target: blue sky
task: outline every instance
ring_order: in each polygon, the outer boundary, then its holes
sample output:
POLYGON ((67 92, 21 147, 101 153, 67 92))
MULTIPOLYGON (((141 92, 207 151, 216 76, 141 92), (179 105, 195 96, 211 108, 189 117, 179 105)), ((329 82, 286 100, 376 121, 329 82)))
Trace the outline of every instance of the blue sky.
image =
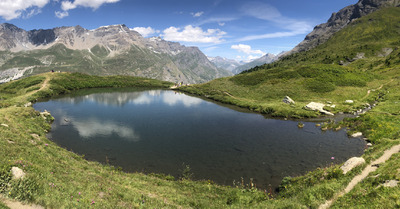
POLYGON ((243 60, 248 60, 259 57, 266 53, 277 53, 290 50, 304 39, 305 35, 312 31, 315 25, 326 22, 334 11, 336 12, 346 6, 357 3, 357 0, 256 0, 252 1, 238 0, 203 0, 199 1, 187 0, 0 0, 0 23, 8 22, 26 30, 39 29, 47 29, 56 27, 80 25, 88 29, 94 29, 104 25, 125 24, 130 28, 136 30, 146 37, 159 36, 166 40, 178 42, 187 46, 198 46, 207 56, 220 56, 232 59, 243 60))

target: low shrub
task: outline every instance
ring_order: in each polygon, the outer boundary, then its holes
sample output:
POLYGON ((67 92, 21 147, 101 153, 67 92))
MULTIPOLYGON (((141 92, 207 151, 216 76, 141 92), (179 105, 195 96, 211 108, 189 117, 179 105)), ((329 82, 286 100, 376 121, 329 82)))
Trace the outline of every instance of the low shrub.
POLYGON ((32 201, 36 195, 38 195, 41 191, 40 186, 36 180, 30 177, 28 177, 21 179, 17 180, 13 180, 9 183, 11 183, 10 188, 8 192, 8 195, 13 198, 20 200, 23 200, 32 201))
POLYGON ((325 81, 321 79, 315 78, 317 79, 311 79, 306 82, 306 86, 310 91, 318 93, 323 93, 330 92, 336 89, 336 85, 328 81, 325 81))
POLYGON ((7 190, 9 182, 10 182, 12 177, 11 174, 11 165, 5 164, 0 164, 0 193, 4 193, 7 190))

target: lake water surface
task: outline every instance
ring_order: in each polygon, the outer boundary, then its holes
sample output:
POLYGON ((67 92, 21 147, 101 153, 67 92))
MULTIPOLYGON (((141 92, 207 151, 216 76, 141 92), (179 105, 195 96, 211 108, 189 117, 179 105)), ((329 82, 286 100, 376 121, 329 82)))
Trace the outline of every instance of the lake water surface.
POLYGON ((300 175, 315 168, 345 161, 350 157, 362 155, 365 144, 361 139, 349 139, 344 131, 322 131, 311 122, 304 122, 305 128, 297 128, 297 121, 287 121, 275 119, 266 119, 262 115, 235 110, 198 98, 166 90, 143 90, 121 89, 117 91, 103 90, 80 91, 70 95, 35 104, 34 108, 40 111, 48 110, 55 118, 49 138, 62 147, 80 154, 84 154, 87 159, 122 167, 127 172, 159 173, 170 174, 177 177, 182 174, 183 164, 190 166, 195 179, 209 179, 220 184, 231 185, 234 180, 239 181, 242 176, 246 183, 252 178, 258 187, 265 188, 278 186, 283 177, 300 175))

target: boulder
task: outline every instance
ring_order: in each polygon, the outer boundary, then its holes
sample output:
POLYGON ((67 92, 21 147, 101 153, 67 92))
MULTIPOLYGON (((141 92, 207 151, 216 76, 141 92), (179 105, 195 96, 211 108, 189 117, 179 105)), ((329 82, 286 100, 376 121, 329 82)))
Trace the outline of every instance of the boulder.
POLYGON ((362 135, 362 133, 361 132, 357 132, 353 134, 352 133, 351 137, 355 138, 363 136, 362 135))
POLYGON ((344 174, 348 173, 350 171, 354 168, 365 163, 365 160, 363 158, 359 157, 353 157, 351 158, 344 163, 340 168, 342 169, 343 173, 344 174))
POLYGON ((31 104, 33 103, 29 102, 25 104, 24 103, 24 107, 31 107, 33 105, 31 104))
POLYGON ((17 167, 12 167, 11 171, 12 175, 12 178, 17 180, 20 179, 24 178, 26 174, 25 173, 23 170, 17 167))
POLYGON ((46 120, 47 118, 48 117, 52 115, 46 110, 45 111, 40 113, 41 117, 46 120))
POLYGON ((31 134, 31 137, 36 140, 41 141, 40 136, 37 134, 31 134))
POLYGON ((334 114, 323 109, 323 108, 325 105, 321 103, 313 102, 311 102, 305 106, 305 108, 310 110, 322 112, 321 113, 328 115, 332 115, 333 116, 334 114))
POLYGON ((385 187, 389 187, 392 188, 397 186, 399 182, 400 181, 394 180, 388 180, 383 184, 381 184, 385 187))
POLYGON ((289 96, 285 96, 283 100, 282 101, 287 104, 295 104, 294 100, 292 100, 289 96))

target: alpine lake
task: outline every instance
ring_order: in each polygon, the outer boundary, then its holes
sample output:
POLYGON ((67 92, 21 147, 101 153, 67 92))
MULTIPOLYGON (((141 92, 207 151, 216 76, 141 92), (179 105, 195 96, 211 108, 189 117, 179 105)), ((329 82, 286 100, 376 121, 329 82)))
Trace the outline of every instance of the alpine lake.
POLYGON ((127 172, 153 173, 171 175, 178 178, 184 173, 193 174, 192 180, 211 180, 219 184, 232 186, 236 182, 255 183, 258 188, 277 188, 284 176, 298 176, 317 168, 344 162, 352 156, 361 156, 364 151, 365 143, 362 139, 348 137, 345 130, 335 131, 321 131, 320 127, 316 127, 316 123, 303 121, 304 127, 298 128, 298 121, 265 118, 263 115, 250 112, 246 110, 209 101, 169 90, 127 89, 99 89, 83 90, 34 104, 34 108, 39 111, 48 110, 55 119, 48 137, 60 146, 81 155, 89 160, 120 167, 127 172))

